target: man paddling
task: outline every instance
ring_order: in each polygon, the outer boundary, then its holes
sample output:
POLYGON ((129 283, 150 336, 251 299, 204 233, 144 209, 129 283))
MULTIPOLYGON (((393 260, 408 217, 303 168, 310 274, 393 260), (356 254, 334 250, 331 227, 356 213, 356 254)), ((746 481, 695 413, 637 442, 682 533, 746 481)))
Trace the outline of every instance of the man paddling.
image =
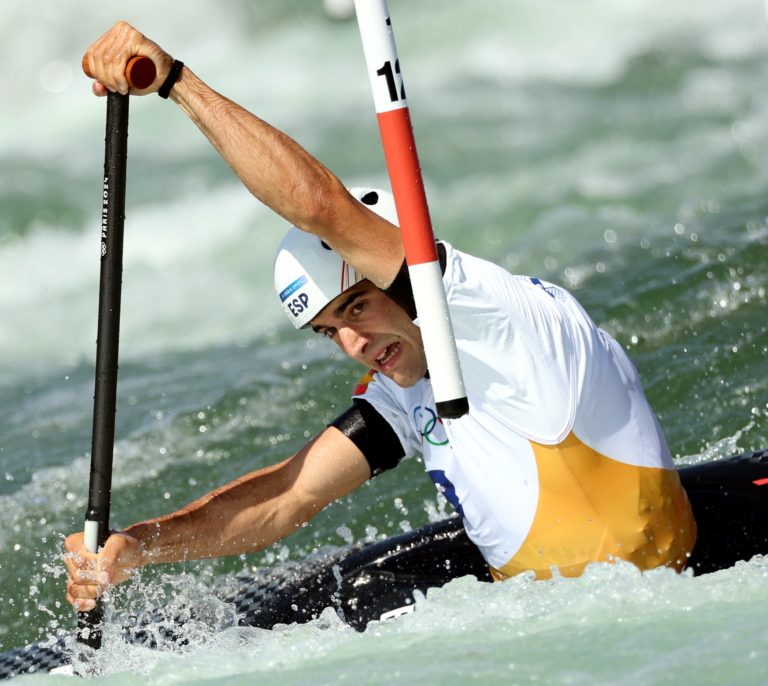
POLYGON ((87 51, 96 96, 112 90, 128 92, 124 65, 132 55, 148 56, 159 71, 153 86, 137 93, 169 96, 191 117, 255 197, 292 223, 275 263, 275 286, 285 312, 297 328, 308 327, 331 338, 348 355, 371 370, 356 389, 352 407, 291 458, 225 485, 177 512, 140 523, 112 535, 98 556, 86 553, 80 533, 67 539, 68 599, 80 610, 92 609, 95 598, 107 585, 125 580, 133 570, 146 564, 232 555, 261 550, 309 521, 320 509, 417 451, 422 452, 429 475, 463 518, 468 535, 480 550, 497 580, 531 569, 545 579, 556 566, 563 575, 576 576, 592 561, 630 560, 643 570, 665 564, 681 570, 695 542, 695 523, 661 431, 645 398, 635 370, 619 345, 598 329, 567 291, 535 279, 513 276, 493 265, 439 243, 441 265, 470 402, 469 415, 443 424, 438 419, 403 258, 403 249, 391 196, 376 189, 346 189, 333 174, 288 137, 209 88, 190 71, 126 23, 119 23, 87 51))

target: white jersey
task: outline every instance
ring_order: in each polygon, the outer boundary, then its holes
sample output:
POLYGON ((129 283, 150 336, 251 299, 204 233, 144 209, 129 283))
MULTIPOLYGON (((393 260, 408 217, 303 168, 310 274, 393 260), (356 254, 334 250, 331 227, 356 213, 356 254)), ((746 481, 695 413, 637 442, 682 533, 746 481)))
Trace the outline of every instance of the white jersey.
POLYGON ((513 276, 496 265, 462 253, 445 244, 447 257, 444 280, 471 412, 462 419, 438 420, 430 381, 426 378, 410 388, 401 388, 378 372, 356 390, 356 397, 365 399, 386 419, 400 439, 407 458, 421 451, 429 475, 463 518, 467 533, 483 554, 496 578, 504 578, 528 569, 545 579, 554 564, 565 575, 579 575, 588 562, 618 558, 631 560, 644 569, 666 564, 682 569, 695 540, 695 523, 660 427, 644 395, 635 368, 617 342, 597 327, 566 290, 535 279, 513 276))

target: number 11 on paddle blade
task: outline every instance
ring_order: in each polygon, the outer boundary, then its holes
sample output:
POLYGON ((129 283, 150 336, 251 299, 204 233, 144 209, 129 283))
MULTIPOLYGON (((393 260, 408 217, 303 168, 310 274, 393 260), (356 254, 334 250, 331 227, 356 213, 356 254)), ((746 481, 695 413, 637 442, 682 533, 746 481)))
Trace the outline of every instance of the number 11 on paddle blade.
POLYGON ((386 0, 354 0, 391 184, 395 200, 414 297, 438 413, 441 418, 458 418, 468 412, 468 406, 433 233, 393 32, 386 0))

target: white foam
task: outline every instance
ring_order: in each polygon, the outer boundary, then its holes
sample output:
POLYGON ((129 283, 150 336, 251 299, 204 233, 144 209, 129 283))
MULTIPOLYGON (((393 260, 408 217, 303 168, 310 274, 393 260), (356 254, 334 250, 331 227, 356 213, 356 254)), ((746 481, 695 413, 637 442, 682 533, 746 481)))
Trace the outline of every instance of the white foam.
MULTIPOLYGON (((211 679, 230 684, 252 682, 285 684, 328 683, 380 684, 450 683, 473 675, 491 683, 585 683, 637 684, 665 682, 671 673, 685 673, 686 683, 761 683, 764 676, 762 657, 768 621, 761 609, 768 599, 768 560, 758 555, 750 562, 739 562, 734 568, 696 578, 663 568, 643 573, 629 563, 589 565, 582 577, 535 582, 526 573, 502 583, 486 584, 466 576, 416 598, 416 611, 387 622, 372 622, 362 635, 342 624, 331 608, 307 625, 278 626, 274 632, 235 626, 213 636, 192 627, 193 650, 160 655, 130 648, 111 665, 132 672, 112 673, 109 683, 157 685, 211 679)), ((50 676, 30 677, 28 683, 46 683, 50 676)))
MULTIPOLYGON (((3 75, 4 96, 0 105, 0 151, 32 153, 38 156, 73 153, 87 141, 99 141, 103 124, 103 106, 88 95, 88 82, 78 66, 85 49, 119 17, 127 20, 191 66, 218 89, 259 113, 307 122, 356 102, 367 104, 370 98, 355 22, 339 25, 308 22, 299 10, 294 21, 278 24, 272 32, 249 33, 242 9, 235 3, 222 5, 211 0, 174 1, 158 6, 149 0, 138 0, 127 7, 112 1, 95 4, 84 0, 41 0, 35 3, 3 3, 0 13, 0 71, 3 75)), ((630 58, 651 48, 675 49, 684 44, 717 58, 738 59, 766 50, 768 39, 762 9, 754 0, 696 2, 687 0, 671 3, 660 0, 588 0, 577 4, 554 0, 536 2, 480 0, 470 3, 422 2, 417 6, 393 1, 391 9, 407 81, 421 106, 428 106, 433 94, 462 75, 505 80, 550 79, 566 83, 608 83, 622 73, 630 58)), ((152 144, 171 136, 185 146, 203 145, 192 127, 182 127, 168 104, 151 97, 135 105, 153 124, 136 123, 136 131, 160 134, 152 144)))
MULTIPOLYGON (((121 330, 121 348, 126 352, 171 346, 185 348, 231 340, 240 335, 250 336, 263 332, 264 325, 281 321, 280 309, 270 288, 266 288, 279 238, 286 225, 239 186, 228 186, 217 191, 156 206, 146 206, 129 213, 126 223, 121 330)), ((39 230, 14 243, 13 250, 0 251, 0 344, 4 365, 33 357, 54 355, 68 359, 94 356, 99 272, 97 217, 83 234, 39 230)))

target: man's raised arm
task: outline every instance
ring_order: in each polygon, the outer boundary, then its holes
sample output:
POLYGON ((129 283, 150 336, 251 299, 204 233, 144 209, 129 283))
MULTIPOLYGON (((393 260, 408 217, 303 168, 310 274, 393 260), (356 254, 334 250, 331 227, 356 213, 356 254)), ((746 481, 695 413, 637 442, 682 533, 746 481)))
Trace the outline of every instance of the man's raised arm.
MULTIPOLYGON (((289 137, 210 88, 185 66, 169 95, 196 124, 255 197, 291 223, 326 240, 345 260, 380 287, 389 286, 403 263, 404 253, 399 230, 350 196, 340 181, 325 167, 289 137)), ((124 71, 128 60, 135 55, 147 56, 155 62, 158 74, 151 87, 131 93, 142 95, 157 92, 168 76, 174 60, 156 44, 124 22, 119 22, 88 49, 86 55, 91 73, 96 80, 92 89, 96 95, 105 96, 108 90, 129 93, 124 71)))
POLYGON ((93 609, 94 600, 106 586, 124 581, 138 567, 157 562, 170 562, 226 556, 258 551, 293 532, 311 519, 328 504, 357 488, 371 476, 369 464, 354 443, 336 428, 330 427, 290 459, 244 476, 212 492, 174 513, 136 524, 120 532, 113 532, 99 555, 88 553, 84 546, 82 533, 72 535, 66 540, 68 573, 67 598, 79 611, 93 609))

